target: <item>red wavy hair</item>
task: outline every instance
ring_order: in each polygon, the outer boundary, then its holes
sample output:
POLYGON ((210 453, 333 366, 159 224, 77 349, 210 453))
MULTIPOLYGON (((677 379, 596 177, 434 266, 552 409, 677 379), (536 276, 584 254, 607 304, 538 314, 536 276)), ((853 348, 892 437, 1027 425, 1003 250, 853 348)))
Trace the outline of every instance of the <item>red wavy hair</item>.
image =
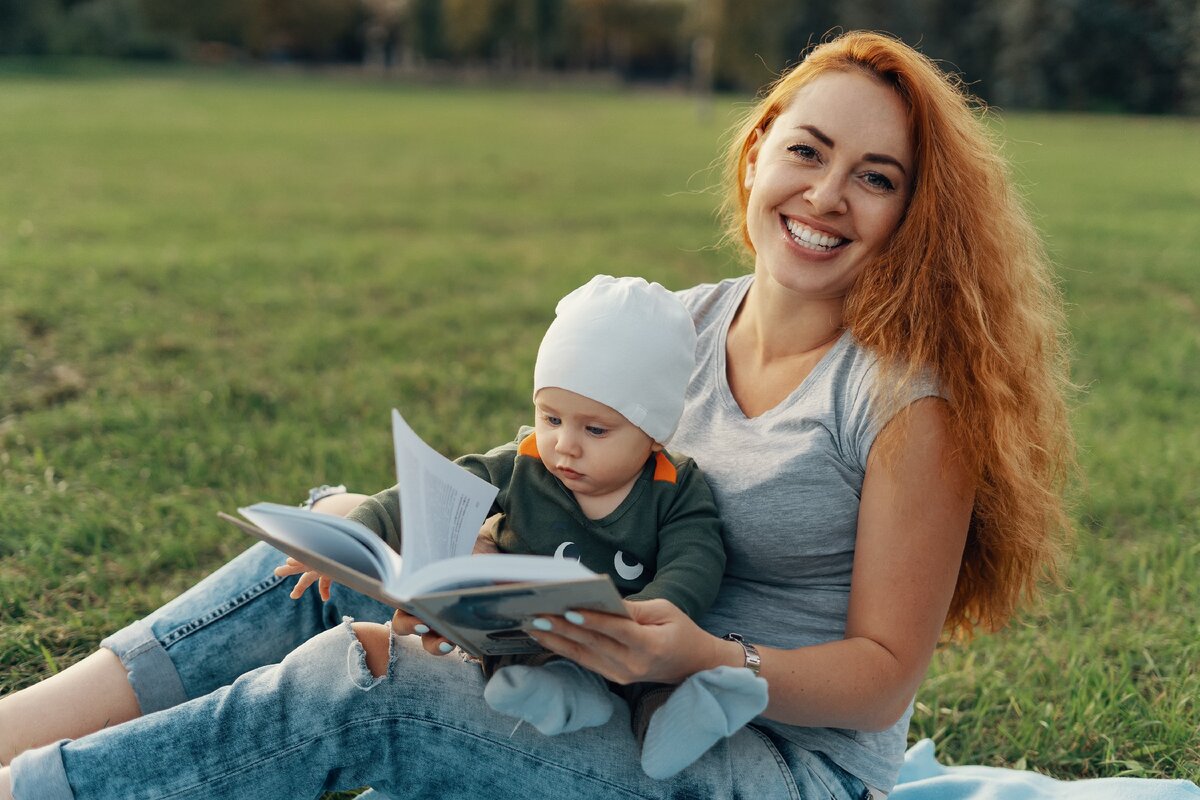
MULTIPOLYGON (((883 408, 896 407, 906 384, 932 371, 949 403, 949 432, 958 455, 974 482, 975 502, 962 564, 946 623, 946 633, 970 635, 977 627, 994 630, 1007 623, 1022 599, 1035 595, 1041 577, 1052 577, 1070 526, 1063 502, 1063 489, 1074 463, 1066 400, 1069 389, 1062 304, 1041 239, 1011 182, 1006 163, 984 120, 984 108, 954 79, 912 48, 886 35, 853 31, 813 48, 800 64, 772 84, 734 132, 727 155, 725 205, 728 237, 753 251, 746 223, 748 192, 744 183, 748 152, 757 134, 764 133, 801 87, 826 71, 860 71, 893 88, 906 104, 915 157, 913 190, 908 208, 890 244, 874 263, 865 267, 847 297, 843 319, 858 341, 879 355, 886 369, 876 391, 883 408)), ((889 425, 880 447, 885 457, 902 437, 903 426, 889 425)))

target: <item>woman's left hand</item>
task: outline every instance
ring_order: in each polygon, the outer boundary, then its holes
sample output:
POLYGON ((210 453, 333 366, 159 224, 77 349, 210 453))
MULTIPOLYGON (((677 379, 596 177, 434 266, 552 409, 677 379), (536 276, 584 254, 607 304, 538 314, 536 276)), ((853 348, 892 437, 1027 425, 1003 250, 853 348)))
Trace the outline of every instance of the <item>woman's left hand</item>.
POLYGON ((312 570, 295 558, 288 557, 285 564, 275 568, 274 574, 279 577, 285 577, 297 574, 301 576, 289 596, 293 600, 299 600, 313 583, 317 583, 319 595, 323 601, 328 602, 330 598, 332 579, 318 571, 312 570))
POLYGON ((642 601, 624 601, 631 618, 591 611, 573 611, 566 617, 543 617, 552 626, 549 632, 536 627, 529 634, 543 646, 618 684, 641 682, 677 683, 698 671, 733 662, 724 651, 723 641, 705 632, 673 604, 660 598, 642 601))

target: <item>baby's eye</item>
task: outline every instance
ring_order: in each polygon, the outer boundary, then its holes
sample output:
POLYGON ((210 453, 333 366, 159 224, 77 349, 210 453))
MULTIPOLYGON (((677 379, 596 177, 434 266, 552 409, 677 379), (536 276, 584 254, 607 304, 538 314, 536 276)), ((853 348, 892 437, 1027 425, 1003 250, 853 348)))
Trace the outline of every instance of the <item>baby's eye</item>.
POLYGON ((812 146, 805 144, 795 144, 788 147, 787 150, 792 153, 805 160, 819 160, 819 153, 812 146))
POLYGON ((602 427, 596 426, 587 426, 586 431, 590 434, 596 436, 601 436, 605 435, 608 431, 608 429, 602 427))
POLYGON ((886 191, 893 191, 895 187, 894 183, 887 177, 881 173, 873 172, 865 173, 864 180, 872 187, 886 191))
POLYGON ((543 418, 550 426, 556 427, 561 424, 561 419, 555 416, 547 414, 543 414, 543 418))

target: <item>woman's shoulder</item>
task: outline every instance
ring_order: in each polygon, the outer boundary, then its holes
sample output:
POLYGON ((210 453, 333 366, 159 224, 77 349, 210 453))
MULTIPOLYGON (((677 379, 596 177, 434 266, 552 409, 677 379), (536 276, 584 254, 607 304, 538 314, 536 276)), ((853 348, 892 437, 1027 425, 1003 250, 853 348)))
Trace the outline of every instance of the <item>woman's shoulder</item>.
POLYGON ((881 416, 885 420, 899 409, 918 399, 929 396, 945 397, 931 368, 897 365, 887 366, 875 351, 861 344, 850 331, 844 335, 845 345, 833 360, 826 378, 842 397, 843 414, 881 416))
POLYGON ((728 278, 716 283, 705 283, 675 292, 692 316, 699 333, 713 321, 720 317, 729 305, 739 303, 753 278, 752 273, 738 277, 728 278))
POLYGON ((860 393, 864 390, 882 382, 884 385, 879 393, 890 396, 895 395, 895 399, 911 401, 928 395, 945 396, 932 366, 888 364, 872 349, 860 343, 851 330, 846 336, 847 344, 843 356, 843 367, 856 391, 860 393))

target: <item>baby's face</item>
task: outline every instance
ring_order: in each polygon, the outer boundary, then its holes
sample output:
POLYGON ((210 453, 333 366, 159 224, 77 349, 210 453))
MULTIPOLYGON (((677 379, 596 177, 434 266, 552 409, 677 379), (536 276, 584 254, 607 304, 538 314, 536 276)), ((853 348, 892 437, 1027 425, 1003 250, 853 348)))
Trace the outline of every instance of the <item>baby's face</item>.
POLYGON ((535 431, 539 454, 544 466, 578 497, 586 497, 592 500, 615 499, 614 507, 623 499, 638 477, 650 454, 663 449, 644 432, 611 407, 570 391, 554 387, 545 387, 535 397, 536 420, 535 431))

